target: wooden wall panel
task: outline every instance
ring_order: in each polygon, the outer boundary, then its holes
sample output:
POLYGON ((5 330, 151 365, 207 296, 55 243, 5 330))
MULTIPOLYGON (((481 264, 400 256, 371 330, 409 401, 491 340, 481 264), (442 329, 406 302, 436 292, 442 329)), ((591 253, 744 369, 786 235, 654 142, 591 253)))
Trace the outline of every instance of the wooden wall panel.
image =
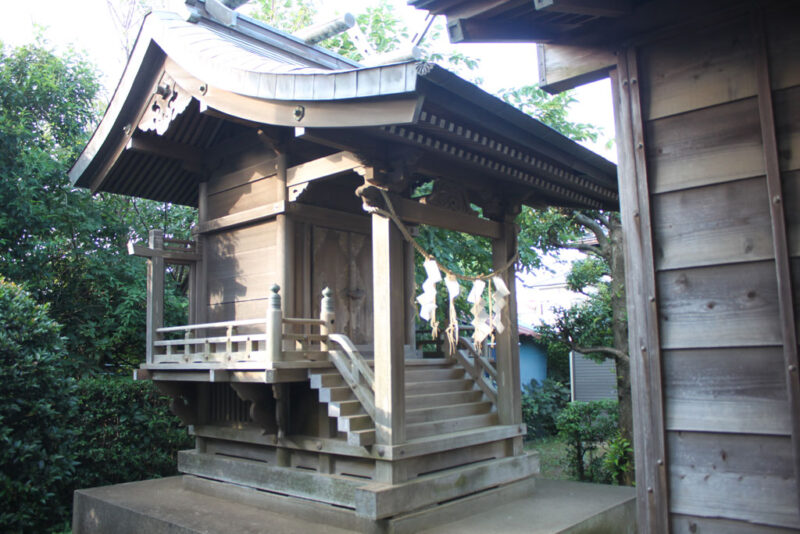
MULTIPOLYGON (((783 193, 785 201, 784 206, 787 225, 788 243, 790 255, 794 257, 800 256, 800 171, 782 172, 782 179, 783 193)), ((799 283, 800 279, 795 278, 799 283)))
POLYGON ((777 293, 774 263, 770 261, 666 271, 658 276, 659 305, 662 347, 666 349, 729 347, 775 345, 781 344, 781 332, 778 317, 777 293))
POLYGON ((647 123, 647 155, 651 180, 652 192, 657 193, 764 175, 764 165, 757 102, 755 98, 750 98, 652 121, 647 123))
POLYGON ((226 157, 224 164, 217 170, 213 172, 209 181, 208 194, 216 194, 229 189, 234 188, 265 177, 275 175, 277 171, 277 159, 271 151, 258 150, 245 152, 237 155, 226 157))
POLYGON ((738 20, 712 27, 687 39, 676 40, 666 47, 661 42, 643 47, 640 51, 640 79, 643 90, 643 113, 645 120, 650 120, 754 96, 756 92, 756 81, 752 48, 749 40, 741 37, 749 34, 749 21, 738 20))
POLYGON ((769 209, 769 201, 763 176, 750 179, 655 195, 653 201, 656 266, 659 270, 769 259, 773 258, 769 209))
POLYGON ((728 534, 794 534, 797 530, 777 527, 773 527, 724 519, 706 518, 673 514, 671 518, 671 530, 672 534, 717 534, 721 533, 728 534))
POLYGON ((666 427, 671 430, 688 430, 790 435, 790 426, 786 405, 787 399, 781 347, 727 348, 725 349, 678 350, 664 351, 664 384, 666 395, 666 427))
MULTIPOLYGON (((800 86, 775 92, 773 101, 776 127, 778 139, 779 159, 780 170, 783 172, 796 170, 800 169, 800 86)), ((795 53, 800 54, 800 49, 795 53)))
POLYGON ((793 86, 800 85, 800 32, 796 31, 800 23, 800 12, 796 9, 789 12, 784 9, 767 12, 766 21, 771 83, 773 90, 779 90, 793 86))
MULTIPOLYGON (((670 486, 671 527, 674 532, 781 532, 800 527, 786 375, 771 212, 775 193, 768 193, 758 94, 759 90, 754 19, 748 15, 710 25, 705 32, 670 34, 640 47, 640 82, 646 127, 645 148, 650 185, 663 368, 663 386, 670 486)), ((774 3, 767 16, 770 73, 790 256, 800 257, 800 31, 800 10, 788 8, 790 2, 774 3)), ((794 303, 800 302, 800 260, 792 260, 794 303)))
POLYGON ((211 219, 217 218, 273 203, 279 199, 279 181, 272 176, 248 182, 248 183, 208 196, 208 214, 211 219))
POLYGON ((789 437, 687 432, 668 432, 668 459, 670 467, 671 513, 711 517, 721 517, 766 523, 783 527, 800 528, 800 517, 796 503, 797 491, 793 476, 791 442, 789 437))
POLYGON ((277 281, 276 246, 277 235, 274 220, 262 223, 207 235, 206 243, 208 258, 207 272, 210 313, 209 320, 215 321, 252 318, 264 316, 269 288, 277 281))

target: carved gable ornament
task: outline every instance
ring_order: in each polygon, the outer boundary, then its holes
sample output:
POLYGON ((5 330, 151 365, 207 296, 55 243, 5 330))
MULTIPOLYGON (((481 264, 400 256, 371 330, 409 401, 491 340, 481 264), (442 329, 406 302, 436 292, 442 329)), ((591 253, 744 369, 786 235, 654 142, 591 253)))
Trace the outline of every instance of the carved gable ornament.
POLYGON ((164 73, 138 125, 139 129, 146 131, 154 130, 158 135, 162 135, 166 132, 174 118, 184 111, 193 97, 175 82, 168 74, 164 73))

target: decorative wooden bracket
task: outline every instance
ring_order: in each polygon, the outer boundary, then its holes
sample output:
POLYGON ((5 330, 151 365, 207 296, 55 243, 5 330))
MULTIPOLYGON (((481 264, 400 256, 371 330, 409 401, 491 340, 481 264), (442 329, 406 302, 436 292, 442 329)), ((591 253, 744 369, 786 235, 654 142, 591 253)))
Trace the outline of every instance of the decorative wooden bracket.
POLYGON ((174 119, 185 110, 192 98, 191 94, 181 88, 169 74, 164 73, 160 81, 148 107, 140 119, 138 127, 144 131, 154 130, 158 135, 163 135, 167 130, 174 119))
POLYGON ((197 405, 197 395, 195 385, 189 382, 170 382, 156 381, 155 383, 159 391, 167 396, 171 397, 170 406, 170 410, 186 425, 192 425, 197 424, 198 420, 197 405))
POLYGON ((274 434, 278 431, 278 427, 274 410, 272 408, 272 400, 269 394, 269 388, 266 384, 248 383, 232 383, 231 386, 236 392, 240 399, 251 403, 249 415, 252 421, 258 426, 263 429, 264 434, 274 434))

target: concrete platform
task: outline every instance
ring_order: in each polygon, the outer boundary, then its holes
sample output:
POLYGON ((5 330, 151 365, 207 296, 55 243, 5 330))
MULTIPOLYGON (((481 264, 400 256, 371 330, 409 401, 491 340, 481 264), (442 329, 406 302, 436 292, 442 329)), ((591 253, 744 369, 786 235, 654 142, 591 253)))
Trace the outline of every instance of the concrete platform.
POLYGON ((541 479, 515 484, 449 503, 434 509, 378 522, 356 517, 352 511, 331 506, 188 476, 173 477, 76 491, 74 501, 73 534, 135 534, 263 533, 276 534, 314 533, 331 534, 361 532, 379 533, 482 534, 494 532, 536 534, 635 533, 635 490, 627 488, 541 479))

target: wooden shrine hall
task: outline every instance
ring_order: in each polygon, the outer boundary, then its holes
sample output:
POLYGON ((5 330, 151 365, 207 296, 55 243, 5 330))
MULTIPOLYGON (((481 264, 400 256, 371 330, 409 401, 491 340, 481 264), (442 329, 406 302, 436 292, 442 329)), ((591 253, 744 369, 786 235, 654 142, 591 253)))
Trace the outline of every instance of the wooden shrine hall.
POLYGON ((196 448, 179 454, 178 469, 197 484, 216 482, 333 506, 374 522, 530 481, 539 468, 536 455, 523 452, 513 261, 517 248, 515 218, 522 205, 617 209, 616 166, 435 64, 416 60, 366 67, 242 16, 223 20, 195 1, 190 18, 160 11, 148 15, 108 110, 70 174, 77 187, 197 207, 198 217, 191 242, 175 240, 154 229, 146 245, 131 244, 130 252, 148 258, 147 353, 136 379, 155 381, 196 437, 196 448), (492 361, 462 337, 454 353, 423 359, 415 344, 416 314, 415 251, 389 213, 413 234, 415 225, 429 225, 483 237, 510 294, 496 337, 496 361, 492 361), (190 266, 189 316, 187 325, 163 324, 164 272, 170 263, 190 266), (426 183, 429 194, 413 196, 426 183))

